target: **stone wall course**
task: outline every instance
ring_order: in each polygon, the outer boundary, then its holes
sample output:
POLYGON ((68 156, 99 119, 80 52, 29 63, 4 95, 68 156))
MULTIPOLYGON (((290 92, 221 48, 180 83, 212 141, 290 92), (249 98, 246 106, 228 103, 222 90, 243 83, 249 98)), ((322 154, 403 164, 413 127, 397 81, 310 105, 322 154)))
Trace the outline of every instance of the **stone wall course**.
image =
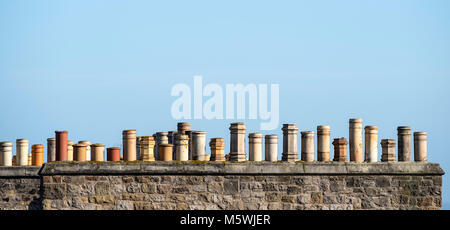
POLYGON ((69 210, 73 209, 96 210, 157 210, 175 209, 192 210, 196 209, 221 210, 272 210, 287 209, 296 210, 315 209, 319 210, 388 209, 404 210, 419 209, 440 209, 442 204, 442 176, 444 172, 439 165, 425 162, 371 163, 337 163, 319 162, 307 163, 298 161, 294 163, 262 162, 233 163, 227 162, 146 162, 72 163, 55 162, 46 164, 42 167, 0 167, 0 209, 30 209, 69 210))

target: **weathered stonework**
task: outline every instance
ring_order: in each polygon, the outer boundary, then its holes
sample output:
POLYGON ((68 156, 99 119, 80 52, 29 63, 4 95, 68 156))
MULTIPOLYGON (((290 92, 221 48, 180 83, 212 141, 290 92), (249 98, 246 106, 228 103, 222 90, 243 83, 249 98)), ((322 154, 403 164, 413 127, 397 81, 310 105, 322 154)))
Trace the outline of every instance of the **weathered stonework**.
POLYGON ((325 210, 348 209, 440 209, 441 203, 442 170, 439 165, 425 162, 377 163, 340 163, 336 162, 324 163, 315 162, 311 163, 251 162, 242 163, 218 162, 157 162, 139 163, 135 162, 125 163, 121 162, 95 163, 45 163, 38 176, 37 166, 33 172, 24 170, 13 173, 12 171, 23 167, 0 168, 1 209, 25 209, 30 206, 45 209, 181 209, 268 209, 272 210, 283 209, 321 209, 325 210), (3 201, 9 197, 8 203, 3 201))
POLYGON ((41 202, 40 185, 41 180, 38 173, 41 167, 29 166, 17 166, 15 167, 0 167, 0 210, 37 210, 42 208, 41 202))

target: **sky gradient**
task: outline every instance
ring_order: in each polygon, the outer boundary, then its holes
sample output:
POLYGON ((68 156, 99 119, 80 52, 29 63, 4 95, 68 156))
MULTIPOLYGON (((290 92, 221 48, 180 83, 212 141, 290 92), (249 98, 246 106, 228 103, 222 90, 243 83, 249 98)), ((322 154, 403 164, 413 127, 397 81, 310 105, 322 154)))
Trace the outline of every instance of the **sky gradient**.
MULTIPOLYGON (((378 125, 380 139, 397 139, 396 126, 409 125, 415 131, 428 131, 428 160, 440 164, 446 172, 450 169, 450 155, 446 153, 448 146, 450 95, 449 87, 450 79, 450 0, 347 1, 148 1, 82 0, 0 1, 0 100, 2 108, 0 115, 0 141, 14 141, 19 138, 28 138, 31 144, 46 144, 46 138, 54 136, 54 130, 68 130, 70 141, 88 140, 112 146, 121 146, 121 130, 126 129, 137 129, 138 135, 151 135, 158 131, 175 130, 177 121, 171 117, 170 108, 176 98, 169 95, 174 84, 184 83, 193 86, 193 75, 202 75, 204 83, 227 84, 280 84, 280 124, 278 129, 262 132, 281 135, 281 123, 297 123, 301 131, 316 130, 316 125, 331 125, 331 138, 348 137, 348 119, 354 117, 363 119, 363 125, 378 125)), ((229 151, 229 123, 236 120, 204 120, 189 120, 193 130, 206 130, 207 138, 224 137, 229 151)), ((450 208, 450 179, 446 174, 443 178, 443 208, 450 208)), ((246 122, 248 133, 258 131, 261 120, 241 120, 246 122)))

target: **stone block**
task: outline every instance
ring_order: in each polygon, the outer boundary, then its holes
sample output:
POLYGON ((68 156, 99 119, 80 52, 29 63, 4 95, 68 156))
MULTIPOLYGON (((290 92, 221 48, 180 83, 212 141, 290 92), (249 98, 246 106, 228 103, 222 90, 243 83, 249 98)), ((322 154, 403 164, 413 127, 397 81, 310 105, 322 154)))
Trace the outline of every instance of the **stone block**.
POLYGON ((230 195, 239 193, 239 184, 238 180, 227 180, 223 182, 224 190, 224 194, 226 194, 230 195))

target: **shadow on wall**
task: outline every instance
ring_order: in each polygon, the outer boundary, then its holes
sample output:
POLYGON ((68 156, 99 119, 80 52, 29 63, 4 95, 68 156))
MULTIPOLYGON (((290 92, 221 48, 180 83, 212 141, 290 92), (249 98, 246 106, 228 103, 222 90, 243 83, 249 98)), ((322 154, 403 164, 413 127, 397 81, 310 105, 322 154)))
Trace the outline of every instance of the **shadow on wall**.
POLYGON ((33 198, 28 206, 28 210, 42 210, 42 206, 43 188, 43 182, 41 179, 40 182, 39 186, 38 191, 32 191, 29 193, 34 193, 39 192, 39 197, 35 197, 33 198))

